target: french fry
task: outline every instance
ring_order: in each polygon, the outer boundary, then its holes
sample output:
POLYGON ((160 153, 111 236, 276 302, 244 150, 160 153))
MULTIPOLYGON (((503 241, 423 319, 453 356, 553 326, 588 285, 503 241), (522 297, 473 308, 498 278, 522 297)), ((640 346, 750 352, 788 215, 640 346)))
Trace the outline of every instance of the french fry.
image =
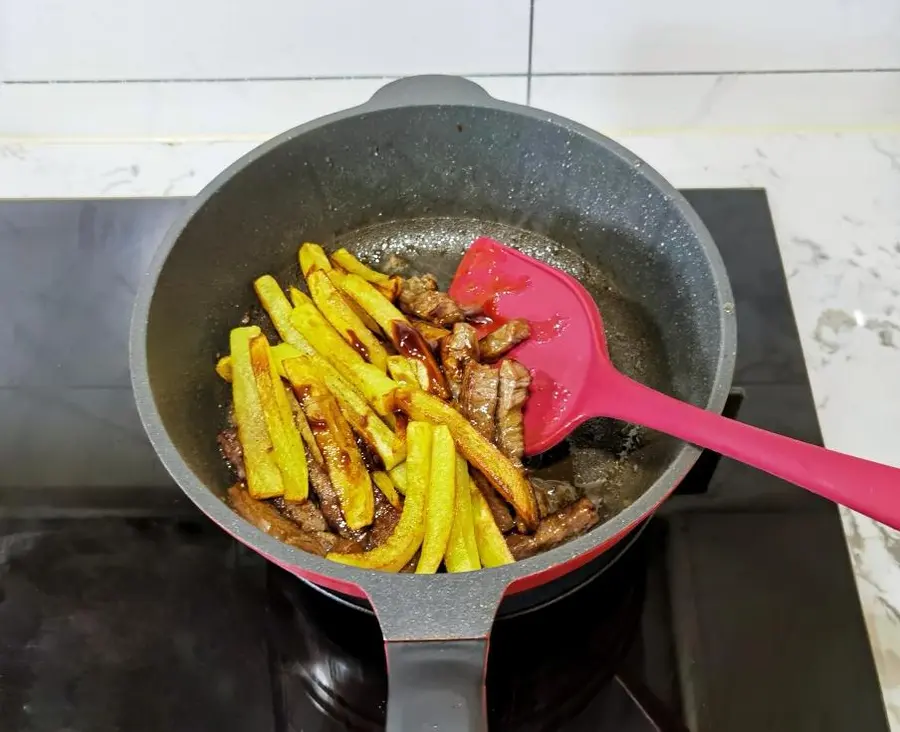
POLYGON ((422 362, 427 370, 429 381, 429 391, 440 398, 445 399, 449 398, 450 394, 445 378, 429 346, 418 330, 414 328, 404 314, 399 311, 393 304, 364 279, 354 274, 346 274, 339 278, 340 288, 372 316, 400 354, 422 362))
POLYGON ((327 271, 332 269, 331 263, 323 249, 320 245, 309 242, 301 244, 298 253, 298 258, 302 274, 306 279, 314 270, 320 270, 327 271))
POLYGON ((355 391, 342 391, 334 379, 323 373, 323 380, 337 401, 342 413, 352 428, 378 456, 387 470, 394 467, 406 460, 405 434, 401 434, 398 423, 398 433, 393 432, 355 391))
POLYGON ((391 338, 392 323, 397 320, 407 322, 407 317, 370 283, 360 276, 350 273, 340 273, 335 276, 338 287, 372 317, 387 337, 391 338))
POLYGON ((283 362, 285 371, 324 458, 329 477, 338 493, 345 520, 350 528, 359 529, 370 524, 374 517, 374 496, 371 481, 349 425, 342 415, 335 399, 317 375, 315 364, 307 357, 302 356, 283 362))
POLYGON ((349 273, 356 275, 369 282, 384 286, 387 286, 391 278, 386 274, 373 270, 361 262, 345 248, 340 248, 334 252, 331 256, 332 261, 339 267, 349 273))
POLYGON ((323 270, 313 270, 306 278, 312 300, 327 320, 337 331, 346 342, 364 358, 384 372, 386 368, 388 355, 384 346, 349 306, 342 292, 337 289, 323 270))
MULTIPOLYGON (((305 445, 308 449, 314 461, 323 466, 325 465, 324 458, 316 442, 306 417, 296 397, 290 387, 285 384, 284 389, 291 411, 294 423, 305 445)), ((279 362, 278 366, 281 372, 283 372, 283 366, 279 362)))
POLYGON ((499 450, 472 427, 466 419, 450 405, 421 390, 401 385, 395 395, 397 406, 413 420, 419 420, 447 426, 452 434, 458 450, 468 462, 478 469, 516 510, 518 516, 530 530, 536 529, 539 521, 537 506, 532 487, 524 477, 499 450))
MULTIPOLYGON (((306 279, 312 271, 323 270, 335 286, 339 287, 337 279, 343 271, 333 267, 324 250, 320 245, 312 243, 304 243, 299 250, 298 255, 301 271, 306 279)), ((341 293, 347 305, 367 327, 371 331, 378 331, 378 324, 349 297, 341 293)))
POLYGON ((216 364, 215 369, 218 375, 226 382, 231 383, 232 379, 232 371, 231 358, 230 354, 219 358, 216 364))
POLYGON ((400 355, 392 355, 387 357, 387 364, 388 372, 393 379, 399 383, 424 389, 428 389, 429 381, 427 370, 422 362, 400 355))
POLYGON ((318 310, 310 298, 295 288, 291 288, 291 299, 294 304, 294 310, 291 316, 291 323, 304 336, 317 352, 326 359, 348 380, 355 385, 379 415, 391 418, 393 409, 393 394, 397 384, 382 371, 372 364, 367 362, 348 344, 341 337, 318 310))
POLYGON ((284 499, 294 501, 305 501, 308 496, 308 476, 305 452, 280 378, 271 354, 267 338, 263 334, 252 338, 249 343, 250 360, 260 404, 273 450, 274 459, 282 475, 284 499))
POLYGON ((462 572, 478 570, 481 566, 474 524, 472 502, 469 485, 470 479, 466 462, 461 456, 456 455, 456 486, 453 522, 444 558, 444 562, 448 572, 462 572))
MULTIPOLYGON (((314 360, 320 376, 337 400, 342 413, 353 429, 381 459, 386 468, 390 469, 405 460, 406 452, 403 438, 391 430, 375 413, 363 397, 336 369, 307 344, 309 350, 305 353, 289 343, 279 343, 270 349, 280 376, 286 378, 282 364, 287 359, 305 355, 314 360)), ((230 382, 232 369, 230 355, 219 360, 216 369, 221 377, 230 382)), ((301 425, 297 426, 316 458, 318 449, 313 439, 312 445, 303 430, 301 425)), ((287 299, 279 288, 278 291, 291 313, 287 299)), ((296 332, 295 342, 305 342, 302 336, 296 332)))
POLYGON ((456 454, 452 435, 446 426, 438 425, 433 431, 430 479, 426 500, 425 528, 420 557, 416 570, 416 574, 432 574, 436 572, 444 558, 453 524, 456 486, 456 454))
MULTIPOLYGON (((281 343, 270 346, 270 353, 276 365, 276 368, 280 377, 284 379, 284 374, 281 362, 288 358, 295 357, 301 353, 298 349, 287 343, 281 343)), ((216 371, 221 378, 227 382, 231 382, 232 378, 232 368, 230 354, 220 358, 216 365, 216 371)))
POLYGON ((405 496, 407 488, 407 465, 404 461, 388 471, 396 489, 405 496))
POLYGON ((391 276, 386 284, 377 283, 373 283, 376 288, 392 303, 396 301, 399 296, 402 286, 403 279, 398 276, 391 276))
POLYGON ((480 561, 483 567, 494 567, 512 563, 515 561, 505 540, 494 519, 487 501, 475 483, 469 478, 469 493, 472 504, 474 532, 480 561))
POLYGON ((400 510, 402 506, 401 500, 393 483, 388 473, 381 471, 376 471, 372 473, 372 479, 375 484, 393 506, 400 510))
POLYGON ((445 338, 450 335, 450 331, 446 329, 432 324, 426 321, 414 318, 410 320, 411 324, 422 336, 428 345, 432 350, 436 350, 440 346, 440 342, 445 338))
POLYGON ((425 504, 429 480, 432 449, 432 425, 422 422, 411 422, 408 427, 407 492, 400 518, 391 535, 382 545, 366 552, 350 554, 331 552, 326 557, 344 564, 383 571, 397 572, 409 562, 422 545, 425 529, 425 504))
POLYGON ((250 341, 261 334, 257 326, 234 328, 230 334, 230 347, 232 362, 232 383, 233 403, 239 441, 243 450, 248 491, 253 498, 261 499, 284 495, 284 486, 280 470, 274 456, 272 445, 256 386, 250 354, 250 341))
POLYGON ((449 399, 451 395, 444 373, 440 368, 434 354, 420 333, 407 322, 398 320, 392 322, 391 339, 400 354, 410 359, 418 362, 425 373, 426 381, 426 390, 442 399, 449 399))

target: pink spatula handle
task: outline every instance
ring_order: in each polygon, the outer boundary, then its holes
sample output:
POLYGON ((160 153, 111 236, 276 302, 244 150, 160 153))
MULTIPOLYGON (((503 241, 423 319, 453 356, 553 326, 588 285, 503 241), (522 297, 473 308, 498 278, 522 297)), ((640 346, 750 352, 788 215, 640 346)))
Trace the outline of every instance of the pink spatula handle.
POLYGON ((735 421, 664 395, 617 373, 604 376, 602 408, 599 399, 596 413, 648 427, 711 450, 771 474, 900 530, 900 470, 881 464, 829 450, 735 421))

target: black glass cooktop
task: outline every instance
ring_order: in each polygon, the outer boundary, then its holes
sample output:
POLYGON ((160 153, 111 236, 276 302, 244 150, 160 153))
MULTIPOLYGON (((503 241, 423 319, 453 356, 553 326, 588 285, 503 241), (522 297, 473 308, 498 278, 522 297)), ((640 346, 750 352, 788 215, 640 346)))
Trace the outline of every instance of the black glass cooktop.
MULTIPOLYGON (((128 381, 127 332, 136 281, 183 200, 0 201, 0 510, 0 731, 324 732, 383 728, 385 677, 378 629, 371 617, 342 605, 267 564, 207 523, 181 495, 157 461, 137 419, 128 381)), ((759 732, 878 732, 888 729, 837 509, 777 480, 706 453, 676 494, 612 567, 563 600, 526 615, 497 621, 492 637, 487 686, 492 730, 759 732)), ((739 325, 738 367, 728 409, 730 416, 815 443, 821 439, 765 193, 757 190, 687 191, 720 247, 734 287, 739 325)))

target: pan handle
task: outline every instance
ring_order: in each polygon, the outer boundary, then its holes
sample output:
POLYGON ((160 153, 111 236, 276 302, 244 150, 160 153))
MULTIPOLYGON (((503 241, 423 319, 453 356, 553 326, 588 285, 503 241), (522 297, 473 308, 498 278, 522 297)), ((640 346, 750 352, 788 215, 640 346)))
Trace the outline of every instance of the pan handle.
POLYGON ((405 574, 393 575, 372 573, 373 577, 362 585, 377 615, 385 641, 388 677, 387 732, 418 732, 423 729, 445 732, 486 732, 485 677, 489 633, 503 593, 511 578, 508 567, 457 574, 423 575, 405 574))
POLYGON ((361 106, 365 109, 377 109, 407 106, 420 106, 440 104, 453 105, 488 106, 496 102, 481 86, 463 77, 439 75, 422 75, 398 79, 387 84, 375 92, 369 100, 361 106))
POLYGON ((487 718, 484 679, 488 646, 487 638, 459 641, 385 641, 389 680, 386 732, 404 732, 426 730, 487 732, 487 718))

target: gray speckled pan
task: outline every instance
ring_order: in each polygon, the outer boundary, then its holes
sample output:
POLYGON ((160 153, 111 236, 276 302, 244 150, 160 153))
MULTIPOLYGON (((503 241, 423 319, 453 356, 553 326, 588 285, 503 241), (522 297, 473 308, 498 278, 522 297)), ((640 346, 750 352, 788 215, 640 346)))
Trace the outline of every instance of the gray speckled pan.
POLYGON ((657 435, 637 435, 621 425, 600 421, 574 435, 565 465, 599 504, 607 519, 588 534, 548 552, 507 567, 456 575, 389 575, 335 564, 278 542, 240 519, 221 499, 230 480, 214 442, 226 393, 213 371, 214 360, 227 345, 229 330, 254 302, 251 280, 267 271, 297 281, 296 250, 304 239, 331 245, 337 238, 377 264, 387 252, 400 252, 416 271, 435 270, 447 280, 462 250, 476 234, 489 234, 579 276, 599 302, 608 333, 612 358, 626 372, 693 403, 718 411, 724 404, 732 375, 736 337, 731 292, 715 243, 691 207, 665 180, 626 150, 601 135, 554 115, 493 99, 474 83, 451 77, 417 77, 388 84, 364 105, 294 128, 254 150, 219 175, 195 199, 168 234, 140 286, 132 325, 131 364, 134 389, 144 425, 165 466, 195 503, 230 534, 305 580, 372 602, 384 632, 390 677, 388 729, 485 729, 483 674, 489 631, 500 603, 527 607, 530 597, 565 592, 579 569, 621 540, 668 496, 698 456, 697 449, 657 435))

